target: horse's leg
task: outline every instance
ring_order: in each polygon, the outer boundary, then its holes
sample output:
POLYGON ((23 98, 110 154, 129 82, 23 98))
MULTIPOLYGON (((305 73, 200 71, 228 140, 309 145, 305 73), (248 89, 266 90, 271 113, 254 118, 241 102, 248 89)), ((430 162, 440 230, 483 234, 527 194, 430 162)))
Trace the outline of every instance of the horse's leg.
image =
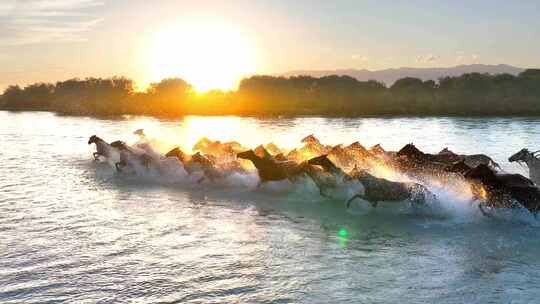
POLYGON ((478 206, 479 209, 483 215, 489 218, 493 218, 493 216, 485 211, 483 208, 481 202, 478 206))
POLYGON ((424 194, 423 193, 419 193, 413 190, 412 194, 411 192, 410 194, 410 198, 413 205, 425 205, 426 203, 426 198, 424 194))
POLYGON ((127 163, 125 161, 122 161, 115 163, 115 166, 118 172, 120 172, 124 169, 123 168, 127 166, 127 163))
POLYGON ((99 158, 100 154, 97 152, 93 152, 94 161, 95 159, 96 161, 100 159, 99 158))
MULTIPOLYGON (((351 202, 358 198, 363 199, 364 197, 364 196, 360 194, 356 194, 347 201, 347 205, 346 205, 348 209, 350 206, 351 202)), ((376 208, 376 204, 375 202, 375 206, 376 208)), ((373 203, 372 204, 373 206, 373 203)))
POLYGON ((325 192, 324 190, 326 190, 322 187, 318 186, 320 195, 323 197, 328 197, 328 196, 325 192))

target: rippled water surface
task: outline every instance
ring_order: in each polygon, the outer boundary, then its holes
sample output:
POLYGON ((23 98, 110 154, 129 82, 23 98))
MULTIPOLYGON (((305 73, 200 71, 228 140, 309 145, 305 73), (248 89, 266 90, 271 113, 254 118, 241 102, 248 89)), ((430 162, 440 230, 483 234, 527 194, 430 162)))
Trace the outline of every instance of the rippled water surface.
POLYGON ((202 134, 214 139, 237 140, 248 147, 271 141, 290 149, 304 136, 312 132, 327 144, 348 143, 358 140, 366 146, 381 143, 386 149, 396 149, 411 141, 426 152, 436 152, 446 146, 457 152, 490 154, 508 171, 527 174, 526 170, 505 161, 509 155, 524 147, 540 150, 540 119, 469 119, 451 118, 325 119, 321 118, 265 119, 223 117, 164 120, 136 117, 117 120, 56 116, 50 113, 0 113, 0 303, 84 302, 89 303, 485 303, 540 303, 540 229, 535 221, 491 220, 483 217, 466 202, 446 197, 442 214, 427 215, 394 208, 378 208, 374 210, 346 210, 343 202, 322 199, 305 190, 254 189, 248 186, 204 185, 192 187, 150 178, 126 178, 117 174, 107 165, 93 162, 87 138, 95 133, 109 141, 121 139, 133 142, 132 130, 143 127, 165 150, 175 144, 192 145, 202 134))

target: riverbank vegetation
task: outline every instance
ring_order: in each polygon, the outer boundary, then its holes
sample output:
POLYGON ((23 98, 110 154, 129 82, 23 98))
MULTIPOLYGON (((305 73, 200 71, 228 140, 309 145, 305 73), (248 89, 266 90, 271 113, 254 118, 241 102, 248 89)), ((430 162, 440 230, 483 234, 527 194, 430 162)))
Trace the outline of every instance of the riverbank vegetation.
POLYGON ((136 92, 133 80, 124 77, 73 79, 51 83, 37 83, 22 87, 15 85, 8 86, 0 97, 0 109, 17 110, 42 110, 75 115, 114 115, 131 114, 165 116, 178 116, 191 114, 210 115, 308 115, 341 116, 404 115, 502 115, 531 116, 540 114, 540 69, 528 69, 516 76, 508 74, 493 75, 474 73, 425 81, 415 78, 402 78, 390 86, 374 80, 360 81, 348 76, 327 76, 318 78, 307 76, 281 77, 271 76, 253 76, 242 80, 237 91, 225 92, 216 90, 197 94, 190 84, 179 78, 170 78, 152 84, 143 92, 136 92))

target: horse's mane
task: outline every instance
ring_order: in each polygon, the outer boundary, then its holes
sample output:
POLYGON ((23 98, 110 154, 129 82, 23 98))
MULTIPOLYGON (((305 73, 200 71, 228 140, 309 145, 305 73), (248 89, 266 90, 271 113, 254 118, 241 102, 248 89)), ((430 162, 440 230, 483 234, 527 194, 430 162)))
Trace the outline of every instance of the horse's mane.
POLYGON ((342 144, 339 144, 337 145, 333 147, 332 147, 330 152, 333 153, 340 153, 344 152, 345 149, 344 148, 342 144))
POLYGON ((320 141, 312 134, 309 135, 305 137, 300 141, 303 143, 320 143, 320 141))
POLYGON ((540 150, 534 151, 532 152, 527 149, 528 148, 523 148, 522 150, 517 153, 519 153, 523 151, 524 152, 530 155, 535 159, 539 161, 540 161, 540 150))
POLYGON ((524 150, 534 157, 535 159, 540 161, 540 150, 534 151, 535 152, 530 152, 529 150, 525 148, 524 150))
POLYGON ((419 150, 414 144, 410 143, 406 145, 403 148, 398 151, 398 155, 406 154, 405 155, 411 154, 424 156, 425 154, 425 153, 419 150))
POLYGON ((447 148, 449 147, 445 147, 445 148, 441 150, 438 154, 441 155, 454 155, 452 156, 458 155, 452 151, 447 148))
POLYGON ((358 150, 367 151, 366 149, 360 142, 356 141, 357 142, 354 142, 348 146, 346 147, 349 149, 354 149, 358 150))
POLYGON ((372 152, 378 153, 382 153, 386 152, 383 147, 379 144, 377 144, 369 148, 369 151, 372 152))
POLYGON ((259 157, 268 158, 273 156, 265 149, 263 145, 259 145, 253 150, 255 154, 259 157))

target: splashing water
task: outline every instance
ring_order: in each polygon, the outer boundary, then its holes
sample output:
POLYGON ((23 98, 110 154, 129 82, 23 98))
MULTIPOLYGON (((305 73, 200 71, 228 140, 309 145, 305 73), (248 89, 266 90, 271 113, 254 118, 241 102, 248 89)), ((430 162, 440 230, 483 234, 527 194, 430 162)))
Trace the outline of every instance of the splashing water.
MULTIPOLYGON (((381 143, 386 150, 395 150, 412 140, 423 150, 432 153, 445 146, 457 151, 492 155, 507 171, 527 174, 521 167, 505 162, 506 157, 523 147, 540 147, 540 121, 533 119, 464 119, 456 118, 334 119, 314 118, 276 119, 191 117, 181 121, 159 120, 138 117, 116 120, 56 116, 48 113, 0 113, 0 159, 2 166, 0 176, 0 303, 82 302, 281 303, 462 303, 533 303, 538 302, 540 229, 518 211, 500 210, 494 219, 482 216, 470 198, 470 188, 460 180, 435 178, 422 181, 438 198, 429 206, 436 211, 418 209, 405 202, 399 204, 383 203, 375 209, 360 201, 348 210, 338 193, 322 199, 312 180, 302 179, 294 183, 273 183, 257 188, 257 175, 251 168, 247 174, 232 174, 223 179, 199 184, 180 167, 171 165, 123 174, 116 173, 110 164, 91 161, 92 148, 85 143, 89 134, 98 134, 109 142, 122 139, 133 145, 139 139, 131 133, 141 127, 145 128, 153 149, 162 154, 177 145, 190 149, 202 134, 223 142, 235 140, 251 148, 270 140, 291 151, 306 134, 315 133, 324 144, 349 143, 358 140, 365 146, 381 143)), ((383 168, 378 175, 394 180, 404 180, 383 168)))

